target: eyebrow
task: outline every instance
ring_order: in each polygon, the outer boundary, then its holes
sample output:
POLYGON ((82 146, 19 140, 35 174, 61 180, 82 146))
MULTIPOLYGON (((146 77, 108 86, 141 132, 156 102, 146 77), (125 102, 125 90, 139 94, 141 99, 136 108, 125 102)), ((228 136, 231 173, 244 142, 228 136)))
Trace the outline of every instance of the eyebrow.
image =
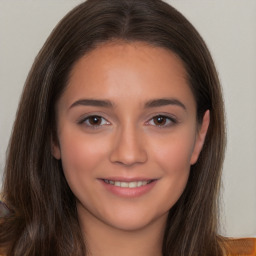
MULTIPOLYGON (((186 108, 184 104, 179 100, 174 98, 162 98, 160 99, 154 99, 146 102, 145 104, 145 108, 151 108, 164 106, 169 105, 175 105, 180 107, 186 110, 186 108)), ((109 108, 113 108, 114 106, 114 105, 111 101, 107 100, 89 99, 81 99, 75 102, 69 107, 72 108, 76 106, 92 106, 109 108)))
POLYGON ((174 98, 164 98, 160 99, 157 99, 151 100, 147 102, 146 101, 145 107, 147 108, 151 108, 164 106, 169 105, 175 105, 181 107, 185 110, 186 110, 186 108, 184 104, 179 100, 174 98))
POLYGON ((70 108, 81 105, 84 106, 88 106, 105 107, 109 108, 113 107, 113 105, 110 101, 106 100, 89 99, 81 99, 73 103, 70 107, 70 108))

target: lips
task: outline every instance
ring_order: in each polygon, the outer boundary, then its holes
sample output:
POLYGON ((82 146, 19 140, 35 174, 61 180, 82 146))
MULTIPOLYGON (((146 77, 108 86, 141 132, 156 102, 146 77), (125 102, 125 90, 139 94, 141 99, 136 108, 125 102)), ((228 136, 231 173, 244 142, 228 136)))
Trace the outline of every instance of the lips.
POLYGON ((148 193, 155 185, 157 183, 158 179, 154 179, 136 178, 120 178, 114 177, 116 178, 106 178, 100 179, 101 183, 106 190, 117 196, 132 198, 134 197, 138 197, 148 193))
POLYGON ((110 184, 117 187, 128 188, 135 188, 147 185, 148 184, 154 180, 147 180, 133 181, 129 182, 119 181, 104 179, 103 181, 108 184, 110 184))

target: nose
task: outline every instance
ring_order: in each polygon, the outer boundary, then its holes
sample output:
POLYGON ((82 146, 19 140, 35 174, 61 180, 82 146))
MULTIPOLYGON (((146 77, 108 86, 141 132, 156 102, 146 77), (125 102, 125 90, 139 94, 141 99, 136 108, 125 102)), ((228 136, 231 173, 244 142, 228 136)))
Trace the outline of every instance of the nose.
POLYGON ((139 164, 144 163, 147 161, 148 157, 146 149, 146 146, 143 140, 143 137, 141 133, 133 127, 125 127, 127 128, 120 129, 115 136, 113 145, 112 150, 110 154, 110 161, 113 163, 118 163, 127 166, 132 166, 136 164, 139 164))

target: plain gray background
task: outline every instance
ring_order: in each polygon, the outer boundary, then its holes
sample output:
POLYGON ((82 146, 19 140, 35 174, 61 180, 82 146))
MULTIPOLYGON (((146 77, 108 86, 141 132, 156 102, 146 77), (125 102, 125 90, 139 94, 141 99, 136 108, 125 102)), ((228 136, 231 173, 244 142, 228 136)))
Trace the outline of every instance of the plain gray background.
MULTIPOLYGON (((171 0, 167 1, 183 13, 199 31, 207 43, 215 61, 223 87, 224 96, 226 105, 228 144, 223 177, 223 196, 222 217, 220 231, 223 235, 236 237, 251 236, 256 236, 256 108, 256 0, 251 0, 171 0)), ((70 9, 83 1, 75 0, 0 0, 0 172, 1 178, 4 166, 5 154, 20 95, 28 72, 36 55, 54 26, 70 9)))

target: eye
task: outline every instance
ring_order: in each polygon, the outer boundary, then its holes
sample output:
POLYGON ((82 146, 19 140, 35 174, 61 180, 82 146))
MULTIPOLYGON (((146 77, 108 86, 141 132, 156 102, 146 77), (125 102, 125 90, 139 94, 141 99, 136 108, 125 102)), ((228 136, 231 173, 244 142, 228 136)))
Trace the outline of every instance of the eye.
POLYGON ((99 126, 108 125, 111 123, 109 122, 104 118, 100 116, 96 115, 91 115, 93 116, 89 116, 83 119, 78 123, 83 124, 84 124, 89 127, 98 128, 99 126))
POLYGON ((173 125, 171 124, 176 124, 177 122, 174 118, 162 115, 159 115, 155 116, 147 122, 150 125, 161 127, 167 127, 173 125))

